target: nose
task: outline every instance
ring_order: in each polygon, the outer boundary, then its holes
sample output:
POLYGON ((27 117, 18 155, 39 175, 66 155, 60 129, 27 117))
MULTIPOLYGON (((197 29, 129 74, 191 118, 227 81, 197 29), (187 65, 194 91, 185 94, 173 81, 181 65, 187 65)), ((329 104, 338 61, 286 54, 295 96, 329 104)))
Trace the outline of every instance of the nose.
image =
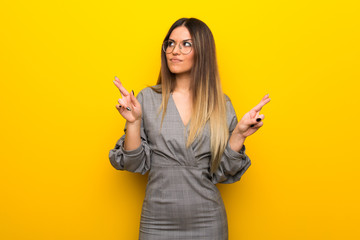
POLYGON ((179 44, 175 45, 175 46, 172 52, 174 54, 180 54, 180 44, 179 44))

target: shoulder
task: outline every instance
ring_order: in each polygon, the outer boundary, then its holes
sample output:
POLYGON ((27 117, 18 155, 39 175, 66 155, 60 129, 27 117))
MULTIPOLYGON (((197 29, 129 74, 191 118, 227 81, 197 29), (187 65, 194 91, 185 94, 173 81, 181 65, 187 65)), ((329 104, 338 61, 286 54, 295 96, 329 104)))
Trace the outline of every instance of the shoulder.
POLYGON ((226 94, 224 94, 225 99, 226 103, 231 102, 231 101, 228 95, 226 94))
POLYGON ((231 110, 232 109, 233 109, 232 103, 230 97, 228 95, 224 94, 226 105, 227 108, 231 110))
POLYGON ((155 90, 161 90, 161 85, 156 85, 154 86, 149 86, 142 89, 137 96, 137 98, 139 97, 143 98, 154 97, 156 95, 161 95, 161 93, 159 93, 155 90))
POLYGON ((161 89, 161 85, 160 88, 159 87, 159 85, 154 85, 156 86, 149 86, 144 88, 138 93, 136 97, 140 103, 143 107, 145 109, 153 111, 153 108, 156 107, 161 104, 162 96, 162 94, 157 92, 158 88, 159 89, 161 89))
POLYGON ((227 114, 231 116, 232 116, 236 115, 234 107, 230 98, 230 97, 225 94, 224 95, 226 104, 227 114))

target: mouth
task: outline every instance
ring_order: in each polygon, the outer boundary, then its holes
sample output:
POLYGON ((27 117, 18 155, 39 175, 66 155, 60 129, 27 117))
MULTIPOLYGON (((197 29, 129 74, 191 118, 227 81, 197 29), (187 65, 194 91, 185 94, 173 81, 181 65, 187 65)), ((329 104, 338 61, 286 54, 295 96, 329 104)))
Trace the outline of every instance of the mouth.
POLYGON ((170 61, 175 63, 182 62, 182 60, 173 58, 174 59, 170 59, 170 61))

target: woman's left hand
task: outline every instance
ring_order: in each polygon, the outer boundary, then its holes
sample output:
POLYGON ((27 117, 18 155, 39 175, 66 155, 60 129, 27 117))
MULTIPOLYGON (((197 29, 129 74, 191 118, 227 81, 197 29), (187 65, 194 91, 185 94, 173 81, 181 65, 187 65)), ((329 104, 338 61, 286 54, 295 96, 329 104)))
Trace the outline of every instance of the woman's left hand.
POLYGON ((263 106, 268 103, 271 99, 270 99, 268 94, 262 98, 262 99, 258 105, 257 105, 244 115, 235 128, 233 133, 239 134, 244 139, 249 136, 256 132, 263 124, 264 115, 262 114, 260 115, 259 113, 263 106))

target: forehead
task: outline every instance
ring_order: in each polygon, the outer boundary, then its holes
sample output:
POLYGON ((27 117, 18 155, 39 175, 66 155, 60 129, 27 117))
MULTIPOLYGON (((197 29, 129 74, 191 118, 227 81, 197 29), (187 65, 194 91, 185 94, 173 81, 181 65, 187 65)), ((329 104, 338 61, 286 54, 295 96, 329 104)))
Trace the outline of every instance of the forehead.
POLYGON ((191 39, 191 37, 190 33, 187 28, 183 26, 178 26, 180 27, 175 28, 170 35, 169 38, 170 39, 177 41, 181 41, 187 39, 191 39))

